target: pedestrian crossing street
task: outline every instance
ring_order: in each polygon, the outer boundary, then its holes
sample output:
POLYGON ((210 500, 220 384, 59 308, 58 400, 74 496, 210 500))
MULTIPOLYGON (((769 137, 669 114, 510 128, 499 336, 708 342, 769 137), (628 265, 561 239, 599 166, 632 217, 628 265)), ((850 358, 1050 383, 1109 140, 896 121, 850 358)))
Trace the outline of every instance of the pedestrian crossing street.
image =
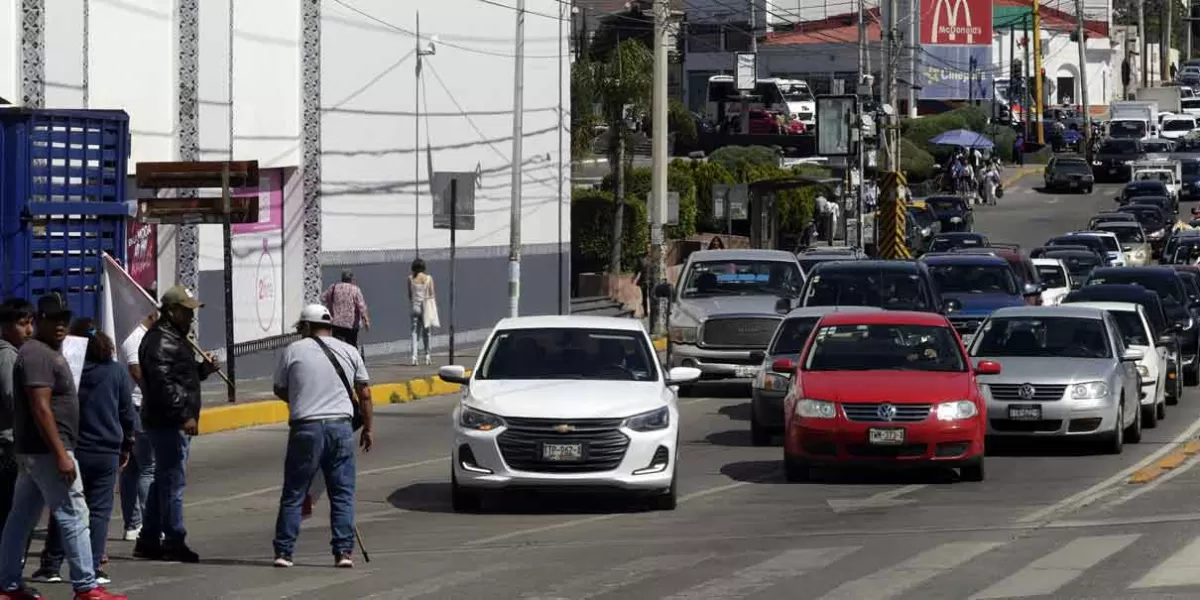
MULTIPOLYGON (((842 537, 795 537, 755 542, 736 542, 737 549, 723 549, 734 542, 697 544, 660 542, 614 548, 606 545, 557 548, 496 549, 425 556, 378 557, 352 571, 329 571, 322 557, 315 567, 298 566, 290 571, 238 566, 239 575, 224 570, 222 577, 204 578, 200 597, 252 599, 311 596, 391 600, 435 598, 520 598, 526 600, 571 600, 597 598, 689 600, 759 599, 868 600, 987 600, 1009 598, 1200 598, 1200 536, 1194 531, 1184 536, 1166 527, 1155 532, 1070 530, 979 532, 955 539, 944 534, 916 537, 875 536, 845 544, 842 537)), ((138 598, 192 598, 187 591, 198 587, 167 580, 157 585, 129 581, 138 598)), ((123 591, 120 580, 111 589, 123 591)))

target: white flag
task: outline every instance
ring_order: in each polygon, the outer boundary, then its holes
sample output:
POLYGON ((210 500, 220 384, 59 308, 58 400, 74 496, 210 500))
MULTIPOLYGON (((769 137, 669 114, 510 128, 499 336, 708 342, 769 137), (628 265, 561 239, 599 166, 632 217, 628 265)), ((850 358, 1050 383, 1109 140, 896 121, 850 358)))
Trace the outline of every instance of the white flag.
POLYGON ((139 326, 145 319, 156 311, 157 304, 120 264, 107 253, 103 253, 104 271, 103 275, 102 310, 101 329, 108 334, 118 348, 139 326))

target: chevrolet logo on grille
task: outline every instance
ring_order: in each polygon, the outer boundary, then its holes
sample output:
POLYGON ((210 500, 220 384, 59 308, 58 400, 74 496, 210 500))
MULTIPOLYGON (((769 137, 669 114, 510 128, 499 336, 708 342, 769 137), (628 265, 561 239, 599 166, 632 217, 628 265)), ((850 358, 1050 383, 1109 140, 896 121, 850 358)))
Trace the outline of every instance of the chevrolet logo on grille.
POLYGON ((569 424, 561 424, 553 426, 553 430, 558 433, 563 434, 569 433, 575 430, 575 427, 569 424))

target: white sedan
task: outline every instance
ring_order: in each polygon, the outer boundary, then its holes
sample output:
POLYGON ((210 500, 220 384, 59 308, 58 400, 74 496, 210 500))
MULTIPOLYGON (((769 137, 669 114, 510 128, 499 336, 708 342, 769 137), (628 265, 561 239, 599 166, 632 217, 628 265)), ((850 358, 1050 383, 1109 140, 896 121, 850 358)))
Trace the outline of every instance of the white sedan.
POLYGON ((1032 261, 1044 286, 1041 296, 1042 304, 1046 306, 1055 306, 1061 304, 1063 299, 1071 290, 1069 273, 1065 265, 1060 259, 1046 258, 1034 258, 1032 261))
POLYGON ((1140 382, 1142 416, 1143 426, 1149 428, 1156 427, 1159 420, 1165 418, 1166 410, 1166 377, 1168 370, 1167 344, 1170 340, 1157 340, 1152 337, 1153 329, 1143 307, 1139 304, 1116 302, 1077 302, 1069 305, 1103 309, 1109 312, 1117 323, 1127 347, 1140 350, 1145 354, 1136 364, 1140 382))
POLYGON ((608 317, 540 316, 502 319, 493 330, 473 372, 468 375, 462 366, 442 366, 438 373, 441 380, 464 385, 461 401, 452 414, 453 439, 451 479, 453 508, 457 511, 479 510, 484 493, 516 488, 618 489, 644 496, 655 510, 674 510, 677 497, 677 449, 680 436, 676 386, 696 381, 701 376, 697 368, 678 367, 664 373, 650 339, 639 320, 608 317))

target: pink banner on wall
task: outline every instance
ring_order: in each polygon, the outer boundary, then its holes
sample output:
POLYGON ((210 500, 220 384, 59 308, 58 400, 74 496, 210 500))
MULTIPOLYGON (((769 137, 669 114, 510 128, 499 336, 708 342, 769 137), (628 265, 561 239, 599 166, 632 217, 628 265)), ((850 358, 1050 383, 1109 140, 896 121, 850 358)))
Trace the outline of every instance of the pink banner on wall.
POLYGON ((283 169, 261 169, 258 188, 243 188, 234 190, 234 197, 258 197, 259 220, 255 223, 232 224, 232 234, 236 236, 245 234, 277 232, 282 231, 283 211, 283 169))
POLYGON ((133 219, 127 219, 127 234, 126 269, 133 280, 146 289, 152 289, 157 287, 157 234, 156 225, 148 223, 143 223, 133 219))

